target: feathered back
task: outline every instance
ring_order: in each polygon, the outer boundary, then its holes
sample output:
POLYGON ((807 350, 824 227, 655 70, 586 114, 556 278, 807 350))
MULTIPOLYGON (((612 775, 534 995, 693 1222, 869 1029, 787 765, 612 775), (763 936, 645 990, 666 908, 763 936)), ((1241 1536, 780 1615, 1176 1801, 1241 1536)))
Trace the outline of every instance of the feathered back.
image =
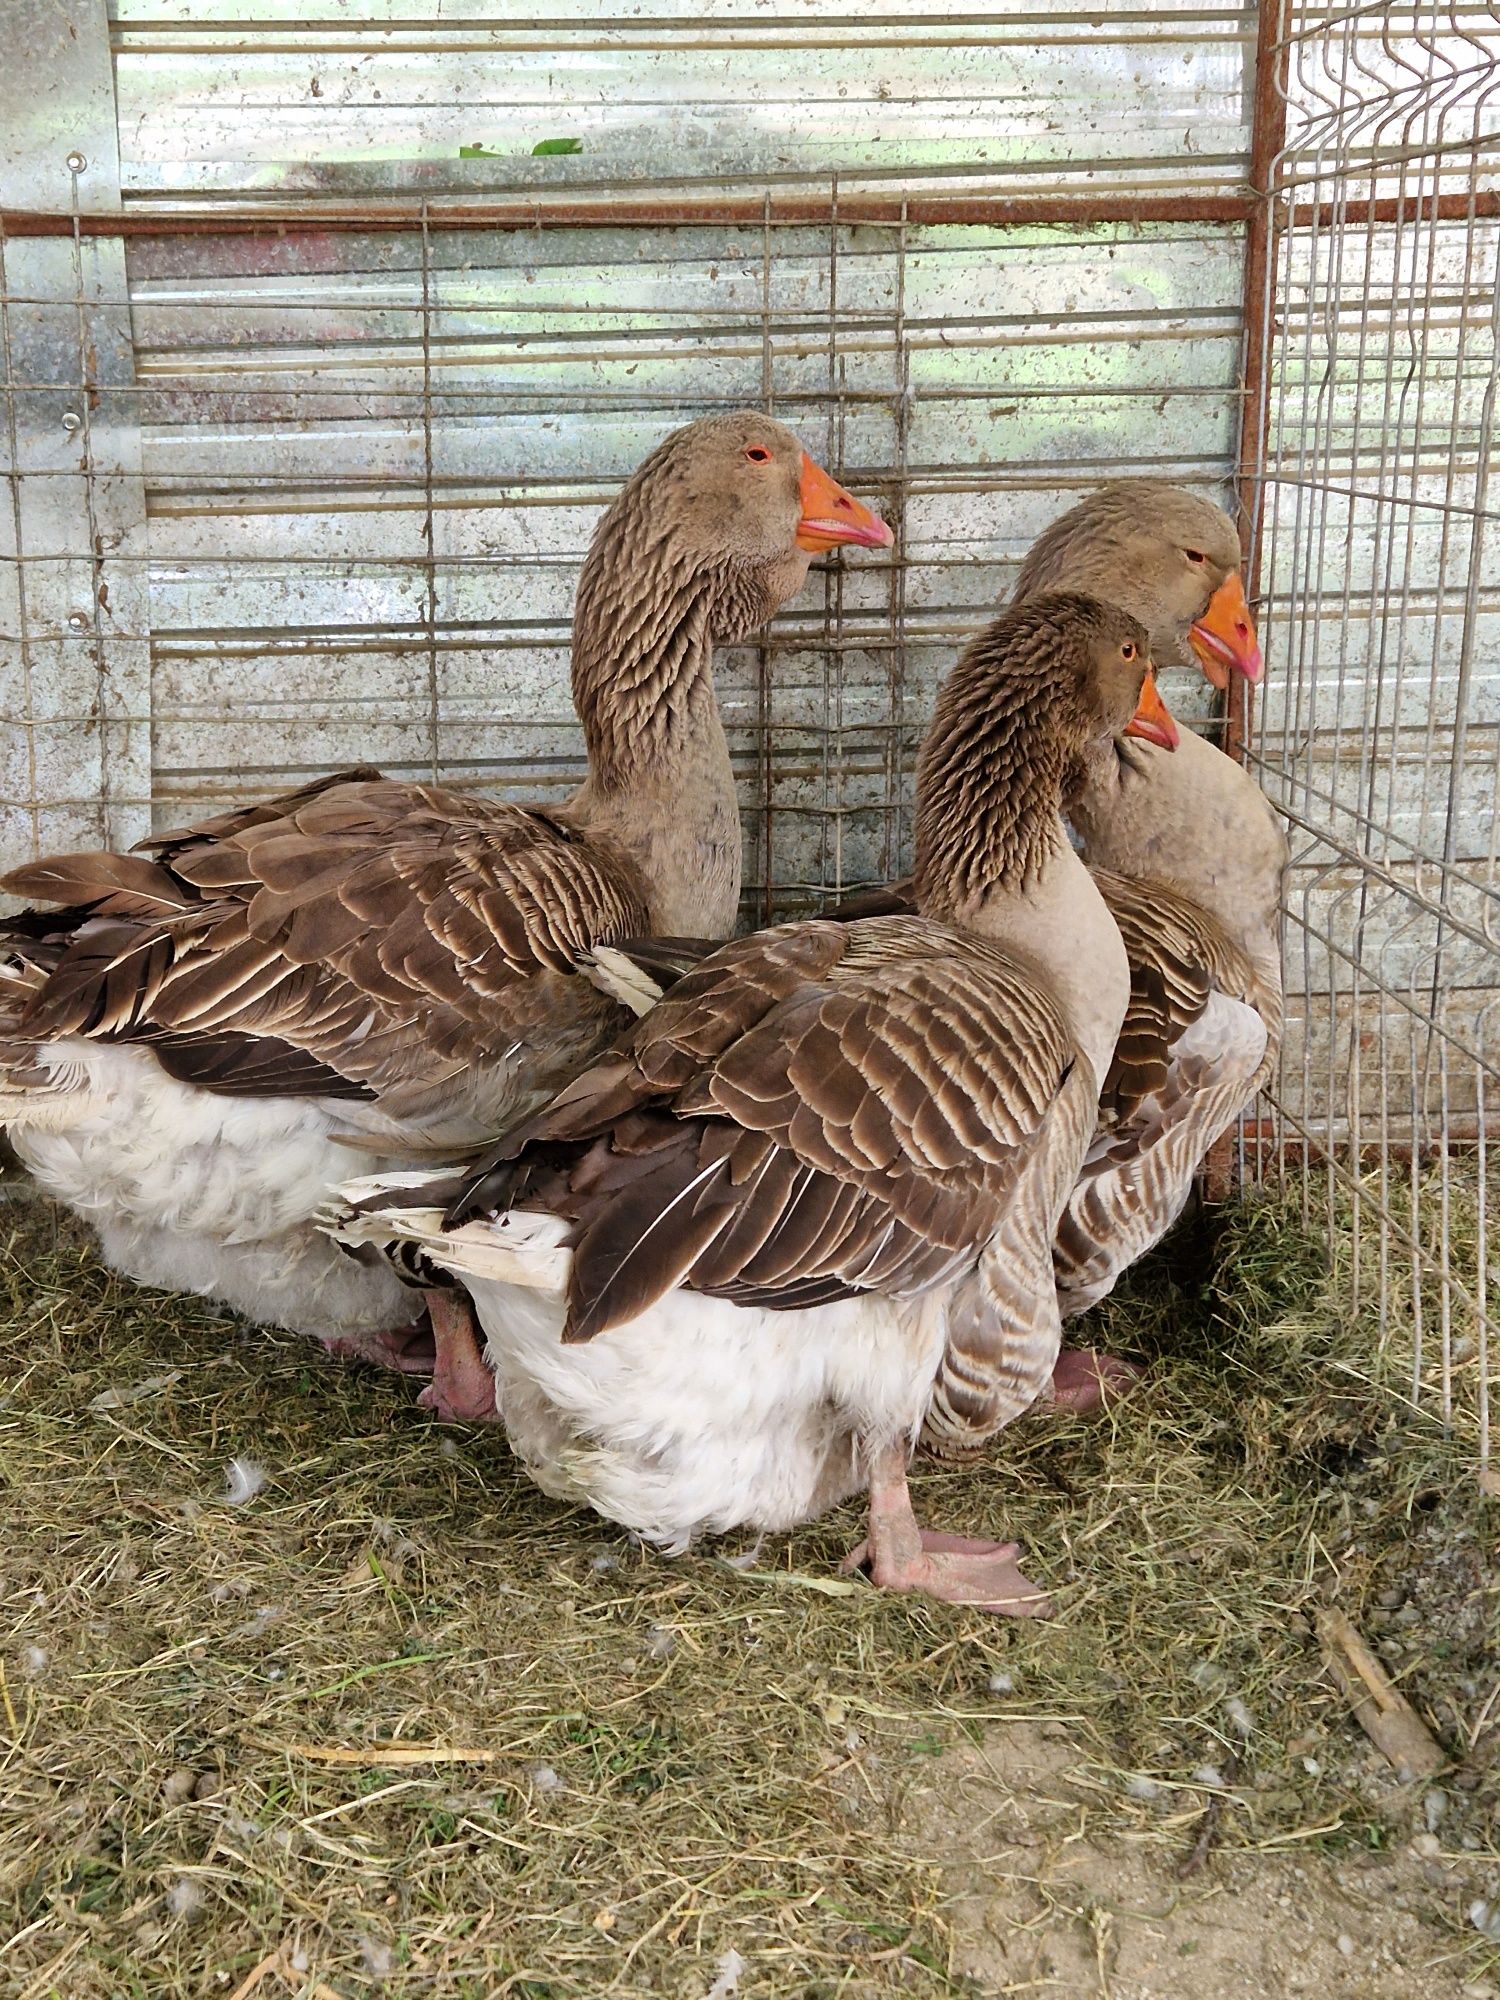
POLYGON ((572 1221, 573 1264, 566 1338, 583 1341, 631 1318, 676 1285, 775 1309, 821 1303, 859 1291, 912 1296, 970 1266, 991 1234, 1075 1060, 1062 1017, 1008 953, 912 917, 846 927, 829 922, 792 924, 726 945, 679 983, 622 1043, 512 1136, 448 1212, 450 1226, 517 1205, 544 1207, 572 1221))

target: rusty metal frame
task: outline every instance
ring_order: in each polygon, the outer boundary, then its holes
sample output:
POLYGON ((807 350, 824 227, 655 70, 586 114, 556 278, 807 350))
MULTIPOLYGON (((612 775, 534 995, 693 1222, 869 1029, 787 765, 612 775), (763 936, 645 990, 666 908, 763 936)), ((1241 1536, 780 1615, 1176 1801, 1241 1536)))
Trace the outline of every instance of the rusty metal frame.
MULTIPOLYGON (((1269 420, 1270 361, 1272 345, 1271 314, 1279 233, 1286 220, 1276 212, 1276 169, 1286 141, 1288 69, 1293 0, 1259 0, 1248 176, 1251 191, 1246 238, 1242 314, 1242 396, 1236 452, 1235 480, 1247 597, 1254 601, 1259 590, 1262 481, 1269 420)), ((1224 696, 1222 745, 1228 754, 1243 762, 1253 720, 1253 690, 1233 675, 1224 696)), ((1209 1202, 1227 1200, 1235 1185, 1239 1136, 1229 1132, 1211 1149, 1202 1169, 1202 1191, 1209 1202)), ((1382 202, 1365 201, 1366 221, 1375 221, 1382 202)))
MULTIPOLYGON (((1276 96, 1277 76, 1284 82, 1288 44, 1274 33, 1291 0, 1263 0, 1260 14, 1249 192, 1195 196, 943 195, 816 194, 495 201, 467 196, 353 203, 318 200, 196 205, 139 201, 116 214, 84 215, 0 208, 0 232, 12 237, 83 236, 155 237, 253 234, 286 229, 371 233, 389 231, 437 233, 476 229, 511 232, 643 227, 829 225, 836 217, 839 225, 1144 227, 1156 224, 1248 225, 1248 263, 1263 258, 1272 233, 1273 194, 1264 183, 1284 135, 1285 103, 1276 96)), ((1401 202, 1383 197, 1345 202, 1286 206, 1276 225, 1356 227, 1397 220, 1401 202)), ((1500 193, 1480 191, 1473 196, 1443 196, 1423 208, 1439 221, 1500 216, 1500 193)), ((1265 300, 1265 262, 1260 261, 1258 294, 1265 300)))

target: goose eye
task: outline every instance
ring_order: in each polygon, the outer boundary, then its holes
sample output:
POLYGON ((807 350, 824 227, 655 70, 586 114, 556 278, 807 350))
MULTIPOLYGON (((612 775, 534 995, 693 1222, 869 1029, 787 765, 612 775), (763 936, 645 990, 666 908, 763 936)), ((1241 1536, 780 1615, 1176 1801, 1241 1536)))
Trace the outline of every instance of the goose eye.
POLYGON ((771 454, 768 449, 758 446, 751 446, 746 448, 744 455, 747 460, 756 463, 764 463, 770 460, 771 454))
POLYGON ((1201 565, 1206 563, 1207 557, 1204 552, 1189 549, 1184 551, 1187 558, 1193 564, 1201 565))
POLYGON ((1121 648, 1121 659, 1128 663, 1136 661, 1138 655, 1138 649, 1135 643, 1126 641, 1121 648))

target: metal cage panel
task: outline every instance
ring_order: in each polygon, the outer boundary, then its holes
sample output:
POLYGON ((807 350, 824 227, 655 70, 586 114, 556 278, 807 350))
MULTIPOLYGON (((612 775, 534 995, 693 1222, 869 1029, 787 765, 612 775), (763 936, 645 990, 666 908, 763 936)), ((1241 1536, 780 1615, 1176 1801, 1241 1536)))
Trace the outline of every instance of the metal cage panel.
MULTIPOLYGON (((1291 826, 1287 1041, 1277 1079, 1240 1134, 1245 1173, 1297 1173, 1307 1197, 1375 1219, 1379 1250, 1363 1269, 1433 1408, 1485 1412, 1484 1166, 1494 1047, 1496 786, 1500 765, 1493 497, 1497 231, 1494 7, 1158 1, 953 16, 935 0, 873 15, 864 0, 731 0, 708 16, 659 0, 617 18, 571 0, 540 30, 515 0, 300 13, 268 0, 19 0, 18 56, 0 74, 4 506, 0 508, 0 857, 132 837, 353 760, 526 797, 562 793, 581 773, 565 667, 571 585, 599 507, 662 431, 711 408, 771 407, 897 528, 891 560, 830 564, 765 638, 720 666, 747 827, 747 921, 807 908, 907 864, 912 760, 937 682, 1046 519, 1111 473, 1150 472, 1240 502, 1261 597, 1270 679, 1227 726, 1291 826), (1444 1217, 1478 1154, 1479 1252, 1456 1257, 1444 1217), (1384 1245, 1413 1262, 1416 1303, 1390 1295, 1384 1245)), ((1180 681, 1172 703, 1216 729, 1206 691, 1180 681)))
POLYGON ((1374 1286, 1385 1331, 1411 1340, 1414 1397, 1477 1422, 1482 1463, 1487 1452, 1490 1272, 1486 1244, 1487 1167, 1495 1093, 1500 963, 1495 834, 1500 770, 1500 518, 1494 500, 1500 305, 1500 22, 1490 6, 1296 8, 1279 51, 1278 94, 1286 128, 1270 182, 1279 214, 1279 253, 1265 289, 1271 348, 1264 435, 1261 577, 1273 672, 1254 717, 1251 764, 1290 824, 1294 852, 1287 899, 1288 1035, 1266 1117, 1247 1134, 1250 1165, 1299 1175, 1308 1206, 1350 1203, 1355 1231, 1372 1230, 1375 1248, 1355 1286, 1374 1286), (1397 1297, 1386 1272, 1393 1251, 1411 1266, 1408 1295, 1397 1297), (1450 1224, 1457 1203, 1478 1208, 1461 1248, 1450 1224))

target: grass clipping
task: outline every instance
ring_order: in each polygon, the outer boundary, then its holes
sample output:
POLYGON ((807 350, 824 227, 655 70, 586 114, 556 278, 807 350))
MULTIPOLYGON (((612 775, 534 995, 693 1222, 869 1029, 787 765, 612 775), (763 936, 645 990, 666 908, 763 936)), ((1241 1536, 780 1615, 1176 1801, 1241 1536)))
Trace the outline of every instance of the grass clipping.
POLYGON ((1009 1624, 828 1582, 859 1521, 848 1510, 737 1570, 711 1552, 669 1564, 529 1488, 497 1434, 443 1431, 415 1408, 411 1386, 331 1362, 305 1344, 109 1278, 74 1227, 31 1199, 1 1208, 0 1552, 0 1990, 26 1996, 364 1995, 687 1996, 733 1992, 790 1997, 957 1993, 936 1875, 903 1832, 903 1792, 927 1759, 1007 1718, 1048 1718, 1068 1728, 1090 1773, 1095 1826, 1183 1852, 1192 1820, 1172 1807, 1205 1764, 1227 1775, 1218 1848, 1382 1847, 1426 1825, 1477 1873, 1446 1894, 1457 1953, 1494 1844, 1497 1767, 1495 1508, 1475 1492, 1473 1449, 1405 1402, 1400 1317, 1350 1302, 1351 1214, 1309 1228, 1294 1201, 1265 1196, 1180 1236, 1094 1317, 1090 1337, 1150 1362, 1148 1382, 1103 1421, 1027 1420, 975 1467, 921 1471, 917 1506, 944 1528, 1018 1537, 1061 1610, 1051 1625, 1009 1624), (1356 1730, 1312 1633, 1325 1603, 1350 1616, 1454 1760, 1435 1790, 1402 1786, 1356 1730))

